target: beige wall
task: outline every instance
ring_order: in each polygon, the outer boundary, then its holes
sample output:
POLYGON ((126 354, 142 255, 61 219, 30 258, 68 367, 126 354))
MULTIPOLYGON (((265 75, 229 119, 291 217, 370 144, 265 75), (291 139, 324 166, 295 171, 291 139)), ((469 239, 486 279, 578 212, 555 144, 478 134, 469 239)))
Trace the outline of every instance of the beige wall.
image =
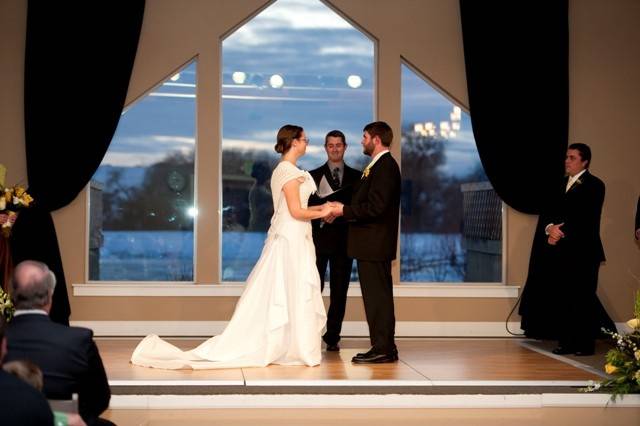
MULTIPOLYGON (((570 4, 570 66, 571 96, 570 138, 590 144, 594 153, 592 171, 608 184, 602 224, 602 233, 609 261, 601 268, 599 293, 606 307, 617 321, 626 320, 632 311, 632 292, 640 286, 629 273, 640 276, 640 249, 632 238, 632 222, 636 198, 640 192, 640 174, 638 170, 640 123, 640 34, 640 2, 625 0, 606 2, 595 0, 572 0, 570 4)), ((218 159, 220 139, 220 39, 268 4, 265 0, 191 0, 187 1, 155 0, 147 3, 139 48, 126 102, 131 103, 193 58, 198 58, 198 158, 218 159)), ((458 2, 449 0, 331 0, 329 6, 378 40, 377 61, 377 117, 391 124, 400 133, 400 62, 402 58, 426 75, 444 94, 463 105, 468 105, 466 90, 458 2)), ((10 167, 8 177, 10 183, 26 180, 24 145, 22 86, 27 2, 20 0, 1 0, 0 7, 0 161, 10 167)), ((151 297, 71 297, 72 320, 222 320, 230 318, 236 298, 228 297, 179 298, 151 297)), ((510 299, 432 298, 396 298, 396 311, 399 321, 503 321, 516 300, 510 299)), ((218 188, 203 183, 217 181, 219 168, 197 166, 199 220, 197 226, 196 248, 199 258, 213 261, 196 263, 196 282, 215 283, 218 276, 218 188)), ((68 283, 83 283, 85 279, 85 232, 78 224, 86 223, 86 196, 83 192, 71 205, 53 213, 68 283)), ((523 285, 536 218, 507 209, 507 284, 523 285)), ((363 321, 364 317, 361 299, 350 298, 346 320, 363 321)), ((543 133, 543 120, 540 126, 530 130, 543 133)), ((514 105, 518 104, 517 89, 514 93, 514 105)))

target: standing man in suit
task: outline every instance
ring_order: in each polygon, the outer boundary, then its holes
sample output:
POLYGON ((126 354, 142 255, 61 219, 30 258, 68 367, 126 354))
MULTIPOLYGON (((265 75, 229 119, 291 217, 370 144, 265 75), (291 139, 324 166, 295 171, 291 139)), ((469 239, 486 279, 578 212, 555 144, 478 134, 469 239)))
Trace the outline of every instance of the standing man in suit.
MULTIPOLYGON (((346 307, 347 296, 353 261, 347 254, 347 244, 348 224, 344 219, 339 218, 331 223, 316 220, 312 221, 313 237, 316 254, 316 262, 320 277, 322 290, 324 286, 327 264, 330 269, 330 304, 327 317, 327 329, 322 338, 327 345, 327 351, 339 351, 339 344, 341 329, 346 307)), ((318 188, 329 188, 335 192, 322 198, 314 193, 309 201, 309 205, 320 205, 327 201, 339 202, 349 204, 351 200, 353 186, 360 178, 361 173, 345 164, 344 157, 347 146, 345 135, 340 130, 332 130, 325 137, 325 150, 327 154, 327 162, 320 167, 310 172, 318 188)))
POLYGON ((401 189, 401 176, 399 166, 388 151, 394 137, 392 129, 386 122, 378 121, 366 125, 363 130, 362 144, 364 153, 372 158, 354 189, 351 204, 336 203, 334 207, 334 215, 344 217, 349 223, 347 254, 357 260, 358 271, 372 347, 368 352, 357 354, 351 361, 355 363, 385 363, 398 361, 398 353, 394 340, 395 324, 391 262, 396 257, 401 189))
POLYGON ((4 317, 0 316, 0 424, 10 426, 29 426, 52 425, 54 420, 53 414, 47 401, 43 394, 30 385, 16 377, 6 372, 2 369, 3 359, 7 351, 5 331, 6 329, 4 317))
POLYGON ((55 276, 46 265, 40 262, 27 260, 19 263, 15 268, 12 283, 12 295, 16 311, 7 332, 8 349, 7 360, 27 359, 39 366, 43 373, 44 379, 43 392, 48 399, 71 399, 73 393, 78 393, 79 414, 88 425, 113 424, 98 417, 109 405, 110 397, 110 390, 105 371, 98 349, 92 337, 92 331, 84 328, 67 326, 52 322, 48 315, 51 308, 52 297, 56 282, 55 276))
POLYGON ((552 324, 559 344, 552 352, 558 354, 590 355, 594 353, 594 344, 601 326, 609 328, 614 326, 597 298, 596 293, 600 263, 606 259, 600 236, 600 222, 605 193, 605 185, 601 180, 590 173, 588 169, 591 159, 591 149, 581 142, 569 145, 565 161, 566 176, 557 192, 549 197, 550 202, 541 215, 532 250, 532 256, 527 283, 524 290, 520 312, 522 316, 522 328, 528 336, 532 332, 548 334, 552 324), (550 320, 556 323, 543 326, 539 324, 550 320))

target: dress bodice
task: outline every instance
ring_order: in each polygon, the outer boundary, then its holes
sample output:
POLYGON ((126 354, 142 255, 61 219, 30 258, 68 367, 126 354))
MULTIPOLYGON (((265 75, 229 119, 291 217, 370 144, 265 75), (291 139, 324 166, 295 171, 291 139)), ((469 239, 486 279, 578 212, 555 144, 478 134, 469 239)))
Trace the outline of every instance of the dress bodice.
POLYGON ((298 179, 301 183, 299 188, 300 196, 300 203, 302 208, 307 208, 309 198, 317 189, 315 182, 308 172, 300 170, 294 165, 286 161, 281 161, 273 172, 271 180, 271 187, 274 209, 274 213, 271 222, 270 234, 275 233, 282 235, 289 235, 302 232, 306 236, 311 236, 311 225, 310 221, 299 220, 294 218, 290 215, 283 189, 284 185, 288 182, 294 179, 298 179))

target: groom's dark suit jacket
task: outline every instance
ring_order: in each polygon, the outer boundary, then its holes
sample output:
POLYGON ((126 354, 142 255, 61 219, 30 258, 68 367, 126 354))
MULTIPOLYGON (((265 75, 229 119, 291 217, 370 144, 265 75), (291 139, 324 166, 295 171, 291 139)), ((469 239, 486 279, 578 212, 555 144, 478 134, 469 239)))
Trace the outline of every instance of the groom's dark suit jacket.
MULTIPOLYGON (((328 255, 346 255, 348 225, 345 219, 338 217, 332 224, 326 223, 322 224, 320 219, 312 221, 313 231, 313 238, 317 254, 328 255)), ((348 205, 351 201, 354 184, 357 184, 362 173, 344 164, 343 176, 340 188, 334 185, 329 166, 326 162, 324 165, 309 172, 318 187, 323 177, 324 177, 335 192, 325 198, 321 198, 314 194, 309 198, 309 205, 320 205, 327 201, 337 201, 348 205)))
POLYGON ((347 250, 349 256, 359 260, 374 261, 391 261, 396 257, 401 189, 401 175, 398 165, 390 153, 384 153, 370 169, 368 176, 361 178, 355 185, 350 205, 345 205, 343 211, 344 218, 350 222, 349 227, 347 250))
POLYGON ((78 393, 79 413, 86 423, 91 424, 108 407, 110 399, 110 390, 104 367, 93 337, 92 331, 84 328, 67 326, 52 322, 48 316, 37 314, 26 314, 15 317, 9 324, 7 331, 8 352, 5 361, 27 359, 39 366, 43 373, 44 379, 43 392, 48 399, 70 399, 73 393, 78 393))

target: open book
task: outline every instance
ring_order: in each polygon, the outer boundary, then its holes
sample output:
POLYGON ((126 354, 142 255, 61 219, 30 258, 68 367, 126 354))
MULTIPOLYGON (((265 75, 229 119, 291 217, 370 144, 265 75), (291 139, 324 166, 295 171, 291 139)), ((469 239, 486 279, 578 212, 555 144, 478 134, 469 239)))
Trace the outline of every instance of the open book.
POLYGON ((318 189, 316 193, 318 197, 323 198, 329 197, 330 196, 341 191, 344 187, 341 188, 337 190, 333 190, 326 178, 327 177, 323 175, 321 180, 318 186, 318 189))

